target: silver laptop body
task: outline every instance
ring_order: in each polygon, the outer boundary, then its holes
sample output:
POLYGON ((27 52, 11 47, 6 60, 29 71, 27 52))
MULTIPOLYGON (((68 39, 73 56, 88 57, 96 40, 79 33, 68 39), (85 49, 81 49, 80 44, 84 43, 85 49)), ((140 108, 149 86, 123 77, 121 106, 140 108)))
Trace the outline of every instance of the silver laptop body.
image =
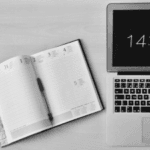
POLYGON ((106 108, 106 141, 108 145, 115 146, 150 146, 150 3, 135 3, 121 4, 109 4, 107 7, 107 78, 106 93, 107 97, 106 108))

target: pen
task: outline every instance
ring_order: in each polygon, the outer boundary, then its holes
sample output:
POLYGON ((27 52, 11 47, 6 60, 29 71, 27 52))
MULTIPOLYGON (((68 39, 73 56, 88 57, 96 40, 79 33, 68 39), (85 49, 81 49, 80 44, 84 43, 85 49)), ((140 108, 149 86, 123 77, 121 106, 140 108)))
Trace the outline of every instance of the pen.
POLYGON ((48 112, 48 116, 51 122, 53 119, 52 114, 50 108, 49 108, 47 100, 46 95, 44 91, 44 88, 42 82, 40 78, 37 78, 37 83, 38 81, 39 88, 44 99, 46 104, 47 109, 49 113, 48 112))

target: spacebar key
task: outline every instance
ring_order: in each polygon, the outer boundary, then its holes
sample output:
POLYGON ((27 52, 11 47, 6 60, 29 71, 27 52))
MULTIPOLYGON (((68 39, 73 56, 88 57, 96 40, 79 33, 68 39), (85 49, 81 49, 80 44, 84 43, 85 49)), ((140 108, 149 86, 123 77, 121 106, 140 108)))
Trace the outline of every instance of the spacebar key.
POLYGON ((141 107, 141 112, 150 112, 150 107, 141 107))

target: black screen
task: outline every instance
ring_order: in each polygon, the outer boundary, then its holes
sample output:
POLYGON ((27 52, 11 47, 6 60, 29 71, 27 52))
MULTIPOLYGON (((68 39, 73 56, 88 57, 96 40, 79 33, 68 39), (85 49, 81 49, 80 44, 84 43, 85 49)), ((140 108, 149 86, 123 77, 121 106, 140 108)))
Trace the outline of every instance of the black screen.
POLYGON ((113 13, 113 66, 123 67, 128 66, 134 67, 143 66, 150 66, 150 10, 114 10, 113 13))

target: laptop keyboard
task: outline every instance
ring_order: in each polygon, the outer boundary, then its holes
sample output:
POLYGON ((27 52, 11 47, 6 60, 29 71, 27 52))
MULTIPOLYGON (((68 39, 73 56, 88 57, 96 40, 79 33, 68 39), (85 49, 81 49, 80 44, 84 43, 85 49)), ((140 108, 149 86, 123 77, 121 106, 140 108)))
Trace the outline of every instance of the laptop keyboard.
POLYGON ((150 79, 133 79, 129 78, 131 79, 114 79, 114 88, 115 108, 115 112, 118 113, 137 113, 141 112, 146 113, 150 113, 150 79))

